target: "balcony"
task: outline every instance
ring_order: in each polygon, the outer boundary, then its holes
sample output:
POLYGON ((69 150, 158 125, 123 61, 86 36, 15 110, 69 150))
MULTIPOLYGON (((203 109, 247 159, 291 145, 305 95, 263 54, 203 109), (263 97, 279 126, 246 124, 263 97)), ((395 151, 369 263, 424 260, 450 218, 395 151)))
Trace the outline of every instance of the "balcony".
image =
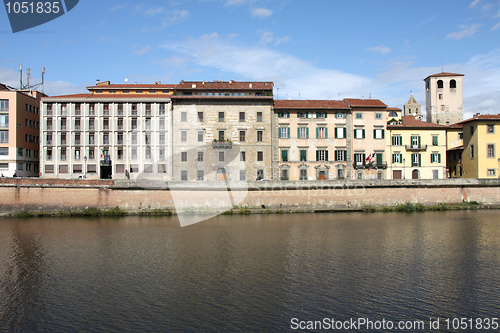
POLYGON ((355 170, 360 169, 386 169, 387 167, 387 162, 383 162, 377 163, 378 162, 366 163, 356 163, 356 161, 353 165, 353 166, 355 170))
POLYGON ((427 145, 405 145, 405 149, 408 151, 426 151, 427 149, 427 145))
POLYGON ((213 141, 212 144, 212 148, 215 149, 232 149, 232 142, 224 141, 213 141))

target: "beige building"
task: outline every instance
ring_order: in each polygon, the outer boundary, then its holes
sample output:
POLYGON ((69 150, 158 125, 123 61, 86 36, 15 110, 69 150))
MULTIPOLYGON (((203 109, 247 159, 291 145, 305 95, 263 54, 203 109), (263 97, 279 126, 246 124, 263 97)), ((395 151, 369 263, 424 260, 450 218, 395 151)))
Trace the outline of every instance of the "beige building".
POLYGON ((411 94, 410 98, 404 106, 404 115, 409 116, 414 116, 416 119, 421 120, 423 119, 422 116, 421 104, 417 102, 413 95, 411 94))
POLYGON ((500 172, 500 115, 483 115, 477 114, 474 117, 461 122, 463 126, 463 152, 462 157, 463 173, 462 177, 467 178, 499 178, 500 172))
POLYGON ((446 177, 446 159, 447 139, 446 132, 448 127, 419 120, 412 116, 402 116, 399 121, 392 121, 387 127, 388 134, 387 139, 387 147, 388 173, 390 179, 442 179, 446 177))
POLYGON ((171 108, 170 97, 176 85, 159 83, 151 84, 112 84, 98 81, 95 86, 87 87, 89 93, 48 97, 42 98, 41 151, 42 173, 44 177, 69 178, 134 179, 141 176, 171 179, 171 108))
POLYGON ((427 116, 426 121, 437 124, 446 125, 457 123, 463 120, 463 74, 443 73, 445 72, 431 75, 424 79, 426 92, 426 112, 427 116))
POLYGON ((277 148, 279 164, 279 180, 312 180, 345 179, 348 166, 348 156, 352 153, 347 143, 348 125, 351 121, 351 109, 345 101, 333 100, 275 100, 274 105, 274 111, 278 119, 278 143, 277 148))
POLYGON ((37 91, 19 90, 0 84, 0 174, 5 177, 19 176, 20 177, 39 177, 39 142, 40 120, 40 98, 45 95, 37 91))
POLYGON ((272 116, 273 90, 273 82, 239 82, 231 81, 209 81, 183 82, 177 85, 175 93, 172 97, 173 149, 172 159, 173 167, 173 181, 227 181, 234 182, 252 180, 273 179, 273 172, 276 168, 275 158, 273 158, 272 144, 275 127, 275 120, 272 116))

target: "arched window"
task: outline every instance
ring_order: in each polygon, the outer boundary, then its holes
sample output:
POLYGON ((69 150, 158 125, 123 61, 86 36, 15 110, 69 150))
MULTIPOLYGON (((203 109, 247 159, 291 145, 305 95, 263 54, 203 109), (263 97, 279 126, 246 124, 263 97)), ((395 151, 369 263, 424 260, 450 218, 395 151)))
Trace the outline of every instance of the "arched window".
POLYGON ((437 87, 438 89, 442 89, 443 87, 443 81, 442 80, 438 80, 437 83, 437 87))
POLYGON ((393 111, 392 111, 389 113, 389 117, 397 117, 398 116, 397 112, 393 111))
POLYGON ((452 79, 450 82, 450 88, 456 88, 456 80, 452 79))

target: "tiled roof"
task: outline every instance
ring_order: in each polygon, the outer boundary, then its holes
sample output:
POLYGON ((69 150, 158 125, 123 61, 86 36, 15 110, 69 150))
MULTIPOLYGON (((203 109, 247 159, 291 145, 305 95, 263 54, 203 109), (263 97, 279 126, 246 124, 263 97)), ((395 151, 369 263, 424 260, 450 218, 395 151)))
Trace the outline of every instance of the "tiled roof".
POLYGON ((444 72, 440 73, 436 73, 438 74, 429 75, 426 79, 425 77, 424 81, 431 77, 439 77, 456 76, 464 76, 464 74, 451 73, 447 72, 444 72))
POLYGON ((349 108, 348 104, 342 100, 274 100, 274 108, 277 109, 337 109, 348 110, 349 108))
POLYGON ((220 99, 227 100, 229 99, 240 100, 256 99, 261 100, 271 100, 274 98, 271 96, 213 96, 187 95, 172 95, 171 98, 180 100, 181 99, 215 99, 222 100, 220 99))
POLYGON ((121 99, 146 98, 153 99, 166 98, 170 98, 171 94, 89 94, 76 94, 70 95, 50 96, 43 99, 96 99, 94 100, 103 99, 114 99, 118 100, 121 99))
POLYGON ((194 90, 192 89, 201 90, 273 90, 273 82, 247 82, 225 81, 181 81, 176 87, 176 89, 183 90, 194 90))
POLYGON ((402 116, 401 119, 402 124, 397 124, 389 125, 386 127, 395 129, 399 128, 432 129, 444 129, 448 128, 448 126, 440 125, 432 123, 422 121, 417 119, 413 116, 402 116))
POLYGON ((382 107, 386 108, 388 106, 385 104, 381 101, 377 99, 343 99, 352 107, 382 107))
POLYGON ((455 124, 448 125, 448 128, 453 129, 461 129, 463 128, 463 124, 459 123, 455 123, 455 124))
POLYGON ((178 85, 174 84, 98 84, 100 85, 90 86, 86 89, 93 90, 110 90, 119 89, 126 90, 149 89, 156 90, 173 90, 178 85))
POLYGON ((500 114, 496 115, 476 115, 471 118, 468 119, 460 122, 457 124, 462 124, 473 121, 478 120, 488 120, 499 121, 500 119, 500 114))
POLYGON ((402 109, 395 107, 389 107, 388 106, 387 111, 397 111, 401 112, 402 110, 402 109))

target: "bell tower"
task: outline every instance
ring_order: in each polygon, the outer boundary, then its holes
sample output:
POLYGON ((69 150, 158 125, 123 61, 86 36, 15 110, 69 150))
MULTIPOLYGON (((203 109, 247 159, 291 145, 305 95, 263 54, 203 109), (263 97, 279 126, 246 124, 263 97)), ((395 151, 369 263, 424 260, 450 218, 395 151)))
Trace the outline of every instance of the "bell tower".
POLYGON ((448 73, 444 72, 432 75, 431 75, 424 79, 426 94, 426 121, 437 124, 446 125, 457 123, 463 120, 463 74, 448 73))

